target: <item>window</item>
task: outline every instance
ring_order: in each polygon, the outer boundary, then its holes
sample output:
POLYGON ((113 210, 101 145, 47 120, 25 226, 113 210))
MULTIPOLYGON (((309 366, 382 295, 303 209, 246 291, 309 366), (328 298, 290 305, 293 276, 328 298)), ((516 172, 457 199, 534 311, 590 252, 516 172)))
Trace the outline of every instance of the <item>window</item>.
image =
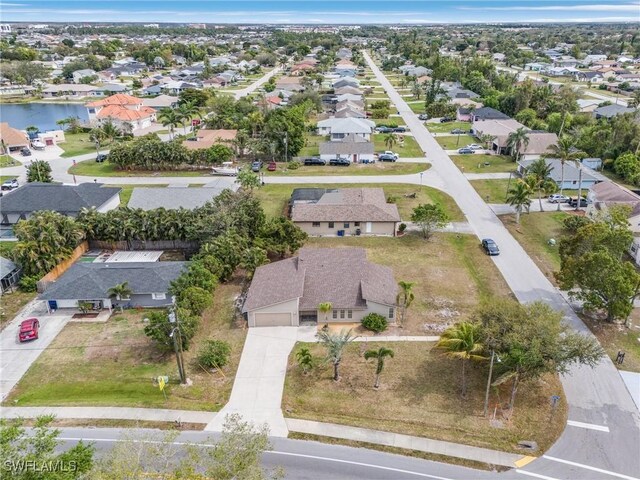
POLYGON ((352 310, 348 310, 347 313, 347 317, 348 319, 352 319, 352 310))
POLYGON ((350 228, 350 224, 349 222, 345 222, 343 225, 345 229, 348 228, 350 228))
POLYGON ((343 319, 345 318, 345 310, 340 310, 340 318, 343 319))
POLYGON ((332 317, 333 319, 337 319, 337 310, 333 310, 332 313, 332 317))
POLYGON ((164 293, 152 293, 152 299, 157 300, 165 300, 166 298, 166 294, 164 293))
POLYGON ((389 308, 388 317, 390 319, 394 319, 394 308, 392 307, 389 308))
POLYGON ((354 226, 357 227, 361 226, 360 225, 360 222, 354 222, 354 226))
POLYGON ((320 227, 320 222, 312 222, 312 226, 315 227, 320 227))
POLYGON ((328 222, 328 228, 332 228, 330 229, 334 228, 334 222, 328 222))

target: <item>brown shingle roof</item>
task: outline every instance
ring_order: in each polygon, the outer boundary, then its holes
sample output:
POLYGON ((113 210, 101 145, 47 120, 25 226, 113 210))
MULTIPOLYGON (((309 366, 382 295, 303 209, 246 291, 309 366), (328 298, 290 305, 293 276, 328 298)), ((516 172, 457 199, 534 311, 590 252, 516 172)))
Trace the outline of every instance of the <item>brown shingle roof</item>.
POLYGON ((304 271, 298 268, 298 257, 293 257, 288 259, 265 265, 260 267, 255 271, 247 296, 243 311, 248 311, 284 302, 301 297, 303 293, 304 279, 304 271))
POLYGON ((4 143, 8 147, 29 146, 29 142, 27 139, 27 135, 19 130, 16 129, 9 126, 8 122, 2 122, 0 125, 0 138, 4 143))
POLYGON ((379 188, 355 188, 351 189, 341 189, 334 192, 326 192, 316 204, 293 204, 291 217, 294 222, 350 221, 371 222, 400 222, 400 217, 396 205, 387 203, 383 189, 379 188))

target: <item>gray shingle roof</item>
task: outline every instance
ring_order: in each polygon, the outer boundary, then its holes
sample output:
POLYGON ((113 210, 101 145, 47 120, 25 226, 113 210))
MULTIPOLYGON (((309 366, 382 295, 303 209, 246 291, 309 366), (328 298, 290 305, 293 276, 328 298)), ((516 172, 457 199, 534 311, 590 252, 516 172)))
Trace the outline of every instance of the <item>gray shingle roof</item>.
POLYGON ((173 209, 185 208, 186 209, 194 209, 202 206, 217 197, 225 188, 206 188, 162 187, 146 187, 144 188, 134 188, 128 206, 130 208, 140 208, 144 210, 149 210, 158 208, 173 209))
MULTIPOLYGON (((559 159, 551 158, 545 158, 545 164, 552 167, 550 174, 551 179, 557 183, 561 182, 562 176, 562 165, 559 159)), ((573 162, 565 162, 564 167, 564 182, 575 182, 577 183, 580 177, 580 172, 573 162)), ((599 180, 592 175, 584 168, 582 170, 582 182, 593 182, 599 180)), ((521 165, 526 169, 536 160, 530 159, 532 160, 522 160, 518 162, 521 165)))
POLYGON ((9 274, 13 271, 19 267, 12 261, 4 257, 0 257, 0 278, 4 278, 5 276, 9 274))
POLYGON ((620 105, 612 104, 614 105, 610 105, 599 107, 594 110, 594 114, 598 116, 607 118, 611 118, 619 114, 629 113, 635 111, 633 108, 627 107, 620 105))
POLYGON ((0 199, 0 208, 3 214, 14 213, 26 213, 43 210, 52 210, 63 214, 74 215, 78 213, 84 208, 98 208, 118 194, 122 189, 118 187, 104 187, 100 184, 94 183, 86 183, 75 186, 46 183, 28 183, 0 199))
POLYGON ((510 119, 509 116, 493 108, 489 107, 484 107, 474 110, 473 115, 475 118, 484 120, 488 119, 497 120, 503 120, 510 119))
POLYGON ((348 134, 340 141, 334 141, 324 142, 319 145, 319 149, 320 155, 338 155, 367 154, 374 154, 374 144, 360 136, 352 134, 348 134))
POLYGON ((391 268, 374 264, 367 261, 365 248, 303 248, 296 257, 260 267, 256 270, 243 311, 247 312, 292 299, 299 298, 299 311, 316 310, 320 302, 331 302, 334 308, 365 308, 367 300, 387 305, 394 305, 397 291, 397 287, 391 268))
POLYGON ((47 300, 76 299, 84 300, 109 298, 108 290, 118 284, 127 282, 133 294, 166 293, 171 281, 175 280, 189 262, 171 262, 109 263, 84 263, 80 262, 73 265, 56 281, 47 288, 38 298, 47 300))

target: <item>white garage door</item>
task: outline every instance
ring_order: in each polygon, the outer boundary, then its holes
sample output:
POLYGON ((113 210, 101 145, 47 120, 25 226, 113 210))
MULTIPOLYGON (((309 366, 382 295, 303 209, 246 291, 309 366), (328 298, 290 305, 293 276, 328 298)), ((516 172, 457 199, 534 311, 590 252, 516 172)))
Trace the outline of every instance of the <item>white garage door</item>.
POLYGON ((268 326, 291 326, 291 313, 255 313, 255 327, 268 326))

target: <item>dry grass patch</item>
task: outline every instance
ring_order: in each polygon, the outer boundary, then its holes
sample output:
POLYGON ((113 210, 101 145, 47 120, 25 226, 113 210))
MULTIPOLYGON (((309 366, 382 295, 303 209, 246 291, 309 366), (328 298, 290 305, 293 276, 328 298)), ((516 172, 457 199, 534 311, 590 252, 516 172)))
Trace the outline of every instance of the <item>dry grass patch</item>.
POLYGON ((37 295, 35 292, 23 292, 19 290, 11 292, 7 292, 3 294, 0 304, 0 331, 5 328, 6 325, 13 320, 13 319, 20 311, 26 305, 37 295))
POLYGON ((355 426, 419 436, 515 453, 523 453, 516 448, 519 440, 535 440, 543 451, 548 449, 562 432, 566 421, 566 404, 559 379, 552 375, 524 384, 520 387, 513 415, 510 419, 500 408, 508 403, 509 385, 492 391, 490 402, 492 415, 495 409, 502 428, 492 426, 489 419, 483 416, 484 389, 488 370, 487 363, 473 364, 468 370, 469 389, 467 399, 460 398, 460 362, 433 350, 433 343, 403 342, 371 342, 367 344, 351 344, 347 347, 341 366, 341 381, 332 381, 332 365, 320 362, 325 354, 324 348, 317 344, 306 344, 320 363, 310 374, 304 375, 295 363, 296 348, 290 357, 282 405, 286 416, 355 426), (375 362, 365 360, 363 354, 366 349, 376 349, 382 346, 391 348, 396 356, 386 361, 380 390, 373 390, 375 362), (550 407, 550 396, 558 394, 563 398, 554 413, 550 407))
POLYGON ((627 328, 621 325, 607 323, 593 318, 585 314, 579 315, 583 321, 597 338, 601 345, 618 369, 640 373, 640 309, 635 308, 631 316, 631 327, 627 328), (616 357, 619 351, 625 352, 624 360, 622 365, 615 364, 616 357))

